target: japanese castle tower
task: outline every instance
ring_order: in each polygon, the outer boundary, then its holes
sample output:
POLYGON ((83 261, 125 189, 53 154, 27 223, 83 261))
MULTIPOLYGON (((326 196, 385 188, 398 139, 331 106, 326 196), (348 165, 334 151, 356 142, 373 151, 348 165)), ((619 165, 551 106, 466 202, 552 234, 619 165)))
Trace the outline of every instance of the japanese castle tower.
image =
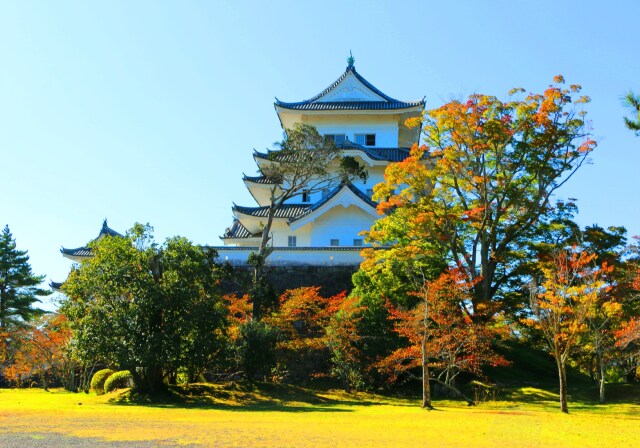
MULTIPOLYGON (((307 100, 296 102, 275 101, 274 106, 283 130, 291 128, 296 122, 314 125, 320 134, 333 139, 344 156, 352 156, 368 169, 368 180, 341 185, 333 190, 299 195, 286 202, 276 211, 269 242, 273 249, 267 260, 269 265, 359 265, 363 239, 360 233, 369 229, 378 217, 376 203, 371 200, 374 185, 383 181, 384 170, 389 163, 400 161, 408 157, 411 146, 419 140, 420 129, 407 127, 404 122, 409 118, 420 116, 424 108, 424 99, 416 101, 400 101, 389 96, 377 89, 356 71, 353 57, 349 57, 347 69, 338 79, 317 95, 307 100)), ((222 259, 235 264, 246 264, 248 255, 259 246, 270 199, 269 191, 275 184, 264 175, 246 176, 242 179, 257 204, 252 206, 233 205, 234 220, 222 237, 225 246, 216 247, 222 259)), ((274 160, 268 153, 254 152, 253 156, 258 168, 274 160)))
MULTIPOLYGON (((364 243, 361 231, 369 229, 379 216, 372 198, 373 186, 383 181, 384 170, 390 163, 404 160, 409 154, 411 146, 419 140, 420 129, 407 127, 404 122, 409 118, 420 116, 424 108, 424 100, 406 102, 395 99, 381 92, 356 71, 353 57, 349 57, 347 69, 337 80, 317 95, 305 101, 285 102, 276 99, 274 106, 283 130, 292 128, 295 123, 306 123, 315 126, 320 134, 332 138, 344 156, 352 156, 368 169, 368 180, 339 185, 333 190, 297 196, 286 202, 277 210, 271 230, 269 243, 274 250, 267 259, 268 264, 274 266, 358 266, 362 260, 360 252, 364 243)), ((275 185, 265 176, 245 176, 242 180, 257 203, 251 206, 233 205, 234 221, 221 238, 225 245, 216 247, 221 259, 239 265, 246 265, 249 253, 256 251, 262 236, 263 223, 266 221, 270 189, 275 185)), ((91 249, 86 246, 70 249, 62 247, 61 252, 65 258, 78 262, 91 256, 91 249)), ((275 162, 268 153, 254 152, 253 156, 259 170, 265 164, 275 162)), ((108 226, 105 219, 96 240, 108 236, 123 236, 108 226)), ((58 292, 62 283, 51 282, 51 287, 58 292)), ((345 279, 350 282, 350 274, 345 279)))

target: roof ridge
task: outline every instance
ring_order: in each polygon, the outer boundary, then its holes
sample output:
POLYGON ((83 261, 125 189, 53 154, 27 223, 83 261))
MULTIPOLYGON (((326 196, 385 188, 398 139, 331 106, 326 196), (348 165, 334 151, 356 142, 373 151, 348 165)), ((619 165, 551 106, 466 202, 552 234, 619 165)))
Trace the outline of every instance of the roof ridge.
MULTIPOLYGON (((413 101, 409 102, 398 100, 387 95, 377 88, 358 73, 354 66, 350 64, 339 78, 318 94, 306 100, 295 102, 289 102, 281 101, 276 97, 276 105, 301 105, 314 103, 332 91, 351 73, 366 87, 374 93, 383 98, 385 101, 357 101, 357 103, 393 103, 413 105, 408 107, 424 104, 424 98, 419 101, 413 101)), ((354 101, 348 102, 343 102, 338 101, 334 102, 325 102, 329 104, 334 103, 354 103, 354 101)))

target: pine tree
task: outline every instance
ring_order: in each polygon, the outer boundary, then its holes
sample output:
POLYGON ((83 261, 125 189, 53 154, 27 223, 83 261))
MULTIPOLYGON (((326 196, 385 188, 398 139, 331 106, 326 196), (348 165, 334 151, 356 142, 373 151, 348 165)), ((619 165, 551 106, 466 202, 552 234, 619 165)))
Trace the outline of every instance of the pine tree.
POLYGON ((634 117, 633 119, 628 118, 624 116, 624 121, 627 128, 633 131, 638 135, 640 135, 640 95, 636 95, 633 91, 628 91, 630 92, 626 93, 622 100, 624 106, 627 107, 634 117))
POLYGON ((20 326, 29 320, 45 312, 33 306, 36 302, 40 302, 39 297, 48 296, 51 292, 38 287, 42 282, 45 276, 38 276, 32 272, 27 251, 19 251, 7 224, 0 235, 0 332, 10 332, 13 327, 20 326))

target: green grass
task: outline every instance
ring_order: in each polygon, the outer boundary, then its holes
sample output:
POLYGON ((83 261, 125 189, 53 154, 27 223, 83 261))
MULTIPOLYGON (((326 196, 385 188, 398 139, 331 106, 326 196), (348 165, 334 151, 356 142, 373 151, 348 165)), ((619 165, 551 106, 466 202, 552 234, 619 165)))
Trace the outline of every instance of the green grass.
POLYGON ((368 394, 349 394, 338 391, 318 391, 291 386, 242 383, 230 383, 225 385, 196 385, 174 389, 160 401, 149 402, 142 398, 122 391, 100 396, 56 390, 49 392, 34 389, 0 390, 0 432, 47 435, 53 433, 76 437, 91 437, 116 441, 150 441, 173 444, 198 444, 215 446, 300 447, 330 446, 334 447, 461 446, 581 447, 600 446, 640 446, 640 387, 614 384, 609 390, 614 403, 599 405, 586 401, 570 402, 570 415, 558 412, 557 396, 553 392, 533 387, 505 389, 497 400, 470 407, 458 401, 436 401, 437 411, 419 409, 417 399, 400 399, 368 394))

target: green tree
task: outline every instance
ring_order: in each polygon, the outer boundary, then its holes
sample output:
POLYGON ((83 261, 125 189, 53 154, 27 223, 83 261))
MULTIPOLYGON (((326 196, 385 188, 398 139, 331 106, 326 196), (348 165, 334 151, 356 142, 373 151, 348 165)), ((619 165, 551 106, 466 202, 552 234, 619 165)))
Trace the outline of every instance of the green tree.
POLYGON ((574 85, 563 89, 564 78, 556 76, 555 83, 541 94, 530 94, 523 99, 512 96, 524 90, 515 88, 506 102, 492 96, 474 94, 466 102, 454 101, 425 113, 422 124, 425 146, 413 148, 410 157, 402 162, 390 165, 385 172, 385 182, 375 186, 375 198, 381 201, 378 209, 388 215, 375 223, 368 236, 370 242, 382 246, 382 250, 368 252, 366 263, 383 263, 388 259, 386 245, 397 251, 396 245, 404 245, 413 257, 429 258, 444 252, 447 264, 461 267, 467 276, 467 281, 474 285, 470 309, 473 317, 487 318, 495 311, 496 302, 503 302, 510 291, 520 287, 520 280, 529 268, 532 243, 541 240, 541 225, 549 223, 555 211, 551 201, 552 195, 579 169, 595 146, 589 135, 580 104, 588 101, 587 97, 576 98, 581 86, 574 85))
POLYGON ((164 387, 163 379, 173 377, 178 370, 184 371, 192 379, 203 369, 211 364, 222 345, 226 323, 226 312, 221 300, 219 286, 223 273, 215 261, 216 251, 194 245, 184 238, 176 237, 168 239, 160 246, 153 242, 150 227, 137 224, 125 237, 106 237, 91 243, 92 256, 71 273, 63 288, 68 297, 60 309, 68 318, 72 334, 71 345, 77 357, 86 363, 98 360, 131 372, 137 389, 149 393, 155 393, 164 387))
POLYGON ((41 302, 39 298, 49 295, 51 291, 38 288, 45 277, 33 274, 26 251, 18 250, 14 239, 7 224, 0 235, 0 333, 10 333, 13 328, 21 326, 33 318, 43 314, 43 310, 33 307, 36 303, 41 302))
POLYGON ((284 140, 275 144, 276 150, 269 152, 269 162, 260 167, 260 172, 273 182, 269 192, 269 202, 266 222, 262 230, 262 237, 258 251, 250 257, 249 262, 254 268, 254 283, 252 296, 254 321, 261 318, 263 301, 261 295, 269 289, 265 286, 265 262, 270 253, 269 242, 272 224, 276 213, 286 201, 306 193, 311 194, 337 186, 342 182, 348 182, 356 178, 367 179, 368 172, 352 157, 343 157, 342 152, 332 141, 319 134, 315 127, 309 124, 297 123, 291 129, 287 129, 284 140))
POLYGON ((634 118, 624 117, 624 121, 627 128, 633 131, 638 135, 640 135, 640 96, 636 94, 632 91, 627 92, 622 99, 623 105, 633 114, 634 118))

